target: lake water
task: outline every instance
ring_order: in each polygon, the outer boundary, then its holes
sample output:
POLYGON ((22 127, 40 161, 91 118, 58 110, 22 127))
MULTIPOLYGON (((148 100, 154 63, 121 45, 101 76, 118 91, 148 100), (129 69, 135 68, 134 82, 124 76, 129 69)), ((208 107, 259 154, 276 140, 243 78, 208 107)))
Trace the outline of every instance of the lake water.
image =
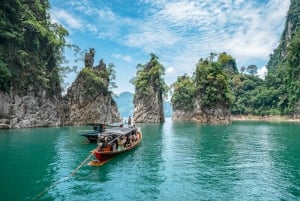
POLYGON ((300 124, 292 123, 244 122, 234 122, 230 125, 200 125, 192 123, 173 122, 168 118, 165 124, 141 124, 144 139, 138 148, 130 152, 122 154, 104 165, 99 167, 84 165, 73 176, 69 177, 70 173, 75 169, 89 156, 91 150, 97 145, 81 143, 86 139, 76 133, 78 129, 87 129, 70 127, 60 128, 45 128, 6 130, 0 130, 0 200, 6 201, 25 200, 105 200, 109 201, 120 200, 225 200, 300 200, 300 124))

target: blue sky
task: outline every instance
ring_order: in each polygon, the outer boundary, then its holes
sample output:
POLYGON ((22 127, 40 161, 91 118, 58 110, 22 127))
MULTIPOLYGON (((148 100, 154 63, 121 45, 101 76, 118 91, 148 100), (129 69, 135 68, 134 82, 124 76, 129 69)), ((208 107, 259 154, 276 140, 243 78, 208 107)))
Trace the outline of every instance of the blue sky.
MULTIPOLYGON (((98 64, 99 60, 103 58, 105 63, 113 63, 115 67, 117 89, 113 90, 117 94, 123 91, 129 91, 134 92, 134 86, 128 81, 135 76, 137 63, 145 64, 150 58, 150 53, 156 54, 166 70, 164 78, 168 85, 176 81, 177 77, 186 73, 191 74, 194 70, 196 64, 200 58, 208 57, 211 52, 221 53, 226 52, 235 58, 238 68, 254 64, 260 68, 260 72, 264 71, 265 66, 273 49, 277 47, 283 28, 290 1, 286 0, 165 0, 72 0, 65 1, 59 0, 50 0, 51 8, 50 12, 52 21, 62 24, 69 32, 68 42, 78 45, 81 49, 86 51, 90 48, 95 48, 96 52, 94 65, 98 64)), ((71 73, 65 81, 69 83, 73 82, 76 76, 71 73)), ((82 68, 85 64, 81 61, 73 65, 82 68)), ((73 57, 68 59, 72 61, 73 57)))

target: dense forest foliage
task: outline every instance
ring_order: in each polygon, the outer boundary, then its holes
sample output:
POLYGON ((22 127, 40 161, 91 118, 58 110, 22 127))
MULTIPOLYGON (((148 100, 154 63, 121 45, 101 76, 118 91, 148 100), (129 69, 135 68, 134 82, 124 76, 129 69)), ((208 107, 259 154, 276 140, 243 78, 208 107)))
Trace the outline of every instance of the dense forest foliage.
POLYGON ((63 57, 63 47, 66 45, 65 38, 68 34, 67 30, 60 25, 50 21, 50 17, 48 11, 50 6, 48 0, 25 1, 21 0, 3 0, 0 5, 0 86, 0 90, 6 92, 12 92, 22 95, 32 92, 37 94, 39 90, 45 90, 49 96, 54 95, 61 96, 61 86, 60 67, 63 57))
POLYGON ((179 76, 176 82, 172 85, 173 93, 171 100, 174 109, 185 110, 190 111, 194 109, 194 102, 196 97, 201 99, 200 103, 202 108, 211 108, 228 107, 232 101, 232 96, 231 91, 229 88, 229 81, 228 76, 233 73, 237 72, 235 60, 229 55, 225 53, 221 53, 218 58, 218 61, 214 61, 214 57, 218 55, 212 52, 210 56, 211 57, 204 59, 202 57, 196 65, 196 69, 192 77, 186 76, 188 75, 179 76))
POLYGON ((135 77, 131 79, 131 83, 135 86, 136 90, 137 91, 142 95, 146 96, 151 95, 151 92, 159 90, 159 94, 167 96, 168 86, 166 85, 162 76, 165 74, 165 69, 163 65, 159 63, 158 59, 160 59, 154 54, 150 54, 151 57, 149 62, 146 64, 138 64, 137 67, 136 77, 135 77))
POLYGON ((171 101, 173 109, 181 110, 190 111, 194 109, 195 87, 194 80, 186 74, 182 76, 180 76, 178 77, 176 82, 171 85, 172 93, 171 101))
POLYGON ((78 76, 79 77, 81 78, 84 86, 84 89, 83 94, 86 96, 91 96, 95 98, 99 95, 99 93, 104 95, 105 96, 112 93, 111 89, 115 87, 115 85, 114 81, 115 77, 114 64, 110 63, 107 68, 105 64, 102 59, 101 61, 103 62, 104 68, 99 68, 98 66, 94 67, 86 67, 81 70, 78 76))
POLYGON ((300 102, 299 104, 300 96, 300 26, 299 28, 300 20, 300 1, 296 0, 291 0, 291 2, 286 21, 285 28, 281 37, 280 43, 279 45, 270 56, 270 59, 268 63, 267 67, 269 71, 267 76, 265 82, 266 87, 265 92, 272 96, 274 100, 271 104, 271 106, 277 113, 286 115, 287 114, 291 114, 300 113, 300 102))

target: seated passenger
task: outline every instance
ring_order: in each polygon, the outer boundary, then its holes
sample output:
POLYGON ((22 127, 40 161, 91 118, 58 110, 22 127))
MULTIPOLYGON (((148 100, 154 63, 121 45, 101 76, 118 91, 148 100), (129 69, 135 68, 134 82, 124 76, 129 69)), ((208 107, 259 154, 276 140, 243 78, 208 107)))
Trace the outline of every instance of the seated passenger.
POLYGON ((117 141, 118 145, 118 151, 124 150, 124 147, 123 138, 118 139, 118 143, 117 141))

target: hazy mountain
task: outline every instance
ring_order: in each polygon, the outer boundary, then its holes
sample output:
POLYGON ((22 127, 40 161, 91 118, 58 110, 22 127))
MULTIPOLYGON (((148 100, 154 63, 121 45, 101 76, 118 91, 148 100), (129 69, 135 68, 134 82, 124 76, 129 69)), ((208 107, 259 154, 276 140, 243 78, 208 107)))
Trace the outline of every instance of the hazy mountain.
POLYGON ((114 97, 115 102, 116 101, 118 109, 120 113, 120 117, 123 118, 128 118, 128 116, 132 116, 133 115, 134 107, 133 100, 134 94, 130 92, 123 92, 118 95, 119 96, 114 97))

